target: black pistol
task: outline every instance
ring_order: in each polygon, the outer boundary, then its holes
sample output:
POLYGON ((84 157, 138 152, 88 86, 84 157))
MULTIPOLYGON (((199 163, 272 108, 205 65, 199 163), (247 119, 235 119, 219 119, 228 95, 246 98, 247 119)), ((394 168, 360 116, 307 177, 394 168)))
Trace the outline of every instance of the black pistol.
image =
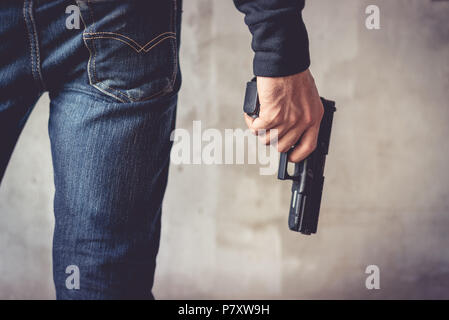
MULTIPOLYGON (((321 122, 316 149, 305 159, 299 163, 295 163, 292 175, 288 174, 288 152, 281 153, 278 174, 278 179, 283 180, 292 180, 292 193, 288 223, 289 229, 307 235, 316 233, 317 229, 324 179, 324 169, 326 157, 328 153, 332 125, 333 115, 336 110, 335 106, 335 102, 321 98, 324 108, 324 114, 321 122)), ((260 104, 258 98, 256 78, 247 83, 244 104, 244 112, 254 118, 258 117, 260 104)))

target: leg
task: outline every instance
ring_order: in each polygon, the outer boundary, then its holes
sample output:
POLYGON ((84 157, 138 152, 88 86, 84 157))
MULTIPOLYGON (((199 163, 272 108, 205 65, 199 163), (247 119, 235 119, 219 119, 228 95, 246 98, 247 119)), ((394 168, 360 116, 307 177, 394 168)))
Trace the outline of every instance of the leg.
POLYGON ((61 93, 52 99, 49 127, 52 147, 56 192, 54 201, 55 223, 53 256, 55 285, 58 299, 105 299, 150 298, 160 234, 161 205, 167 181, 170 146, 170 134, 174 127, 176 104, 176 95, 150 102, 130 103, 113 103, 74 91, 61 93), (67 290, 65 282, 67 277, 66 268, 75 264, 80 270, 80 290, 67 290))
MULTIPOLYGON (((47 81, 51 99, 49 129, 53 159, 55 186, 55 226, 53 246, 53 270, 57 299, 152 299, 152 287, 160 234, 161 205, 166 186, 171 145, 170 134, 174 128, 177 94, 180 84, 178 57, 179 37, 180 0, 168 0, 154 3, 145 0, 127 1, 79 1, 84 30, 64 30, 65 23, 54 23, 48 33, 59 37, 56 44, 43 35, 42 50, 45 54, 43 73, 47 81), (65 286, 70 275, 65 271, 77 273, 79 269, 79 289, 65 286)), ((56 19, 66 19, 59 16, 67 2, 60 0, 53 6, 45 6, 38 10, 36 21, 46 33, 46 23, 54 13, 56 19)))
POLYGON ((0 8, 0 19, 1 23, 0 32, 0 55, 2 58, 0 60, 0 181, 1 181, 17 140, 30 113, 41 93, 39 87, 39 82, 34 76, 38 71, 34 64, 36 57, 36 53, 34 49, 34 40, 30 38, 31 32, 27 29, 28 21, 23 15, 23 3, 15 1, 6 1, 1 3, 0 8), (29 38, 32 42, 31 47, 29 38))

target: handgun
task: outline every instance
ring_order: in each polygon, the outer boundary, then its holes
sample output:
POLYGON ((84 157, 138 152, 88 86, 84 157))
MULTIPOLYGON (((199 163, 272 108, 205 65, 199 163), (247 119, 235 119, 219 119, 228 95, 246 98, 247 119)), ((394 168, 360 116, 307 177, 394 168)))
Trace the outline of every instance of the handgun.
MULTIPOLYGON (((278 172, 278 179, 283 180, 292 180, 292 186, 291 190, 292 194, 289 213, 288 222, 289 229, 307 235, 316 233, 317 229, 324 182, 324 169, 326 157, 328 153, 334 112, 336 111, 335 102, 320 97, 325 111, 320 126, 316 149, 305 159, 298 163, 294 163, 294 169, 291 175, 288 172, 288 155, 299 142, 299 141, 287 152, 281 153, 278 172)), ((243 109, 245 113, 254 118, 258 117, 260 106, 257 90, 256 77, 247 83, 243 109)))

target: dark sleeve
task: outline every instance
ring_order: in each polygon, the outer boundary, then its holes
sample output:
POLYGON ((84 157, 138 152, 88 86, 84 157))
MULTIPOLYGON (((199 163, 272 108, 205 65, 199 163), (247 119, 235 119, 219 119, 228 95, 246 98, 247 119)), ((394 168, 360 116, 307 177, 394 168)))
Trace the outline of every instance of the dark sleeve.
POLYGON ((274 77, 292 75, 306 70, 310 64, 310 60, 308 38, 307 32, 302 17, 302 9, 304 8, 305 0, 233 0, 237 9, 245 14, 245 22, 253 36, 252 43, 252 48, 255 53, 253 64, 254 75, 259 76, 274 77))

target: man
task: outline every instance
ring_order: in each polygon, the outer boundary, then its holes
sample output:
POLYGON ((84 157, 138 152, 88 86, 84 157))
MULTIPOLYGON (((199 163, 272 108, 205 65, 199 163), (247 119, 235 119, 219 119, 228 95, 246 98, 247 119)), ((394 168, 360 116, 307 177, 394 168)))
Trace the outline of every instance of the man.
MULTIPOLYGON (((181 82, 178 57, 182 0, 78 0, 76 9, 70 0, 3 0, 0 5, 0 175, 2 177, 18 137, 35 103, 43 92, 48 91, 51 99, 49 127, 54 170, 55 196, 54 200, 55 224, 53 247, 53 274, 58 299, 140 299, 153 298, 151 291, 160 236, 161 205, 167 181, 170 147, 170 134, 174 128, 177 97, 181 82), (66 13, 67 8, 79 10, 84 29, 71 28, 66 13), (80 283, 66 283, 68 271, 79 271, 80 283)), ((257 77, 261 106, 259 119, 245 118, 248 125, 252 130, 265 129, 269 131, 265 139, 269 142, 271 129, 278 129, 280 151, 287 151, 301 136, 301 142, 291 153, 291 161, 300 161, 314 149, 323 109, 310 71, 307 34, 301 16, 304 0, 235 0, 236 7, 246 14, 245 19, 253 35, 254 72, 257 77)))
POLYGON ((269 129, 278 129, 278 149, 282 152, 289 150, 301 136, 301 141, 290 154, 289 161, 298 162, 305 158, 315 149, 323 108, 312 76, 308 68, 310 64, 307 33, 302 19, 301 12, 304 7, 304 0, 234 0, 237 7, 246 14, 245 20, 253 36, 252 47, 255 52, 254 63, 254 73, 257 77, 257 84, 260 102, 260 110, 259 117, 255 120, 245 114, 245 119, 249 128, 255 130, 266 129, 267 133, 265 140, 268 144, 270 140, 269 129))

